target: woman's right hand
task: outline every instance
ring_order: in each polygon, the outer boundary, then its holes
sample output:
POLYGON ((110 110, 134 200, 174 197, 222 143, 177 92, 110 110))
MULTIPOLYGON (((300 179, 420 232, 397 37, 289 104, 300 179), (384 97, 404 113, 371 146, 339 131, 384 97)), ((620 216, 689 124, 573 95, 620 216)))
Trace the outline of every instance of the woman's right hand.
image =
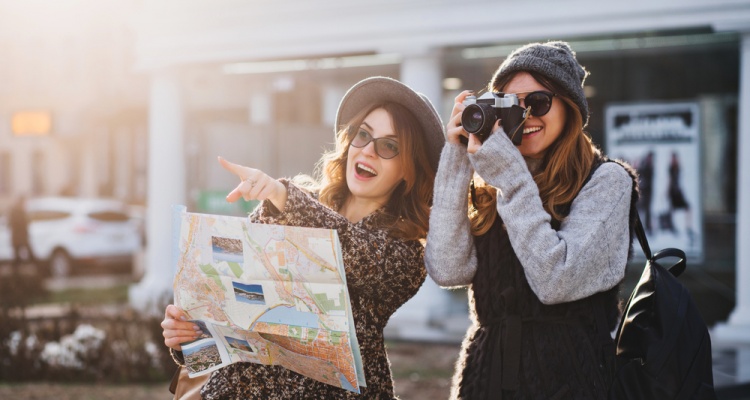
POLYGON ((247 201, 254 200, 270 200, 279 211, 284 212, 287 196, 287 189, 285 185, 279 181, 271 177, 260 170, 233 163, 221 157, 218 157, 219 162, 223 168, 237 176, 240 180, 238 186, 227 195, 226 199, 229 203, 237 200, 241 197, 247 201))
POLYGON ((170 304, 166 308, 164 320, 160 323, 163 330, 164 342, 166 346, 180 352, 181 348, 181 343, 192 341, 198 338, 202 333, 198 325, 188 321, 187 315, 178 307, 170 304))
MULTIPOLYGON (((481 148, 482 143, 476 135, 470 134, 462 127, 461 121, 463 110, 467 107, 462 103, 468 95, 473 95, 473 91, 465 90, 455 97, 455 101, 451 116, 446 126, 447 141, 451 143, 461 144, 467 147, 467 153, 474 154, 481 148)), ((500 125, 497 121, 494 130, 500 125)))
POLYGON ((465 90, 456 96, 450 119, 447 121, 446 128, 447 142, 466 145, 470 135, 463 128, 461 122, 461 116, 463 111, 466 107, 463 103, 466 97, 473 94, 473 92, 469 90, 465 90))

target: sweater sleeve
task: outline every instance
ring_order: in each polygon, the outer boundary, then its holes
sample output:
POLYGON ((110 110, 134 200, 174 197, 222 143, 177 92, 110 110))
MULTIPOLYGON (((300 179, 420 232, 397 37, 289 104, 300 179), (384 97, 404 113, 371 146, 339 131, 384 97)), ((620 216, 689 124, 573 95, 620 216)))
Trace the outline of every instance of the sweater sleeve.
POLYGON ((553 304, 573 301, 613 288, 624 276, 630 239, 628 222, 632 187, 632 180, 626 171, 616 163, 606 163, 600 166, 572 203, 569 215, 564 219, 559 230, 555 231, 551 225, 551 217, 543 208, 538 189, 520 153, 505 135, 492 135, 470 159, 477 172, 492 186, 498 188, 498 212, 506 226, 512 246, 523 266, 526 277, 533 291, 544 304, 553 304))
POLYGON ((470 284, 476 271, 476 253, 470 229, 470 222, 468 216, 468 188, 473 172, 465 147, 447 142, 442 152, 434 186, 434 195, 426 246, 425 262, 428 274, 438 285, 448 287, 466 285, 470 284))
POLYGON ((265 200, 252 212, 249 218, 251 222, 257 222, 269 224, 311 227, 330 229, 343 229, 350 223, 345 217, 321 203, 309 193, 295 185, 285 178, 279 179, 287 188, 287 198, 283 213, 278 210, 271 201, 265 200))

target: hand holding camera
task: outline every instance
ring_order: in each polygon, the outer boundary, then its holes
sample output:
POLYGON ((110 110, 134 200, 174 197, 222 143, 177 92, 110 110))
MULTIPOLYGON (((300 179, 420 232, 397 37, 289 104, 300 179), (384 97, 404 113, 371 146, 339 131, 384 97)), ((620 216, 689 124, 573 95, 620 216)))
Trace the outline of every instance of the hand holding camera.
POLYGON ((483 142, 491 135, 495 122, 499 119, 504 131, 515 145, 519 146, 522 141, 522 126, 527 116, 527 110, 519 106, 519 101, 517 95, 498 92, 487 92, 478 98, 474 96, 467 96, 463 102, 466 107, 462 112, 461 121, 464 130, 477 136, 479 140, 483 142))

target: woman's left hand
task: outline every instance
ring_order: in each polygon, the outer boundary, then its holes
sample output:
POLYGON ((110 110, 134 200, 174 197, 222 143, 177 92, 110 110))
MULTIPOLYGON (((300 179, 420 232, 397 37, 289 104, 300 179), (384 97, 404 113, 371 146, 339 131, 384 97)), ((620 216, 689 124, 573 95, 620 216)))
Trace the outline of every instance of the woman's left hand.
MULTIPOLYGON (((467 153, 474 154, 481 148, 482 143, 476 135, 467 133, 463 128, 461 124, 461 120, 463 111, 466 107, 463 103, 467 96, 471 95, 474 93, 468 90, 464 90, 455 97, 454 106, 451 113, 451 117, 446 125, 446 131, 447 141, 453 143, 457 144, 462 142, 467 143, 467 153)), ((499 125, 499 119, 493 128, 493 132, 498 130, 499 125)))

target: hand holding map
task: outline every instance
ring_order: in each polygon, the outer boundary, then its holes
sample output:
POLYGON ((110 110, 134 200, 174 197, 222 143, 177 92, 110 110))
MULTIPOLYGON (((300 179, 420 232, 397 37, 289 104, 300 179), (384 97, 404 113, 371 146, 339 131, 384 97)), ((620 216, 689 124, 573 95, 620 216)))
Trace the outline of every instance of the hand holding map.
POLYGON ((187 213, 183 206, 175 209, 178 268, 174 284, 175 304, 187 314, 192 322, 200 326, 203 335, 191 342, 181 344, 190 377, 202 375, 236 362, 247 362, 280 366, 317 380, 356 392, 366 384, 354 326, 338 236, 335 230, 274 225, 252 224, 245 218, 187 213))

